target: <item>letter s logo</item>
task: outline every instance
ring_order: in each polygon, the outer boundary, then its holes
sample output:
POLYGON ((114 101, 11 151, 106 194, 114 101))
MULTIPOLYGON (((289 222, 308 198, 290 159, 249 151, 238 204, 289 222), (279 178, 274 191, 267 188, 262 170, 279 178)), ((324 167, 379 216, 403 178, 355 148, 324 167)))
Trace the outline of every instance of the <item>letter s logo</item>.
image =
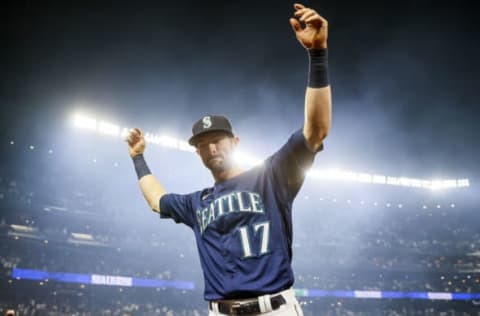
POLYGON ((212 126, 211 117, 209 116, 205 116, 202 120, 204 130, 205 129, 210 128, 212 126))

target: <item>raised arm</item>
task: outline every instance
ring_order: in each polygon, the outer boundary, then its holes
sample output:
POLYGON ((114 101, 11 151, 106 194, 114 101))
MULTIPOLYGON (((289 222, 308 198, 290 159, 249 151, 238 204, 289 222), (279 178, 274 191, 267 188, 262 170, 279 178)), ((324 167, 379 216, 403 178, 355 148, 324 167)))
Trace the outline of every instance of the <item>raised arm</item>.
POLYGON ((126 140, 129 147, 129 153, 134 163, 135 168, 139 181, 140 188, 148 204, 153 211, 160 213, 160 208, 159 203, 160 199, 166 192, 162 185, 160 183, 151 173, 144 159, 143 155, 146 145, 143 132, 136 128, 131 130, 126 140))
POLYGON ((305 96, 305 119, 303 132, 310 148, 315 151, 319 149, 329 132, 331 124, 331 91, 328 79, 327 48, 328 26, 328 22, 315 11, 300 4, 294 4, 294 14, 295 18, 291 18, 290 22, 298 40, 308 51, 310 58, 310 63, 309 78, 305 96), (303 28, 301 23, 306 24, 303 28))

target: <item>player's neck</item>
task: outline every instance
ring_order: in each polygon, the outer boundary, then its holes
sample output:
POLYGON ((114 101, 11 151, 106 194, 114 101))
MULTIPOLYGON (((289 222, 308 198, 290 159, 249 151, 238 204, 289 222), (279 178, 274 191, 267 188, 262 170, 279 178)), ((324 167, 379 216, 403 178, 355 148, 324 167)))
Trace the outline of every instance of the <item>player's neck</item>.
POLYGON ((218 173, 211 172, 214 178, 216 183, 224 181, 230 179, 243 173, 243 171, 240 167, 236 166, 233 167, 218 173))

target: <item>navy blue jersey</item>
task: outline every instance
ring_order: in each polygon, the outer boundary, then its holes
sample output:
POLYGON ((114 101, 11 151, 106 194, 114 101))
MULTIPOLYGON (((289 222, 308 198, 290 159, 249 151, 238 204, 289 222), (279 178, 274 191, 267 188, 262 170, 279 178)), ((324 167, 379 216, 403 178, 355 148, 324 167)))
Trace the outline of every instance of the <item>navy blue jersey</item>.
POLYGON ((165 194, 160 201, 161 217, 172 218, 175 222, 187 224, 194 231, 205 281, 205 300, 245 298, 281 291, 292 286, 294 279, 291 267, 292 251, 292 216, 291 211, 292 203, 305 178, 305 169, 312 165, 315 153, 308 148, 303 132, 299 130, 293 134, 284 146, 260 165, 230 179, 217 183, 212 187, 186 195, 174 194, 165 194))

